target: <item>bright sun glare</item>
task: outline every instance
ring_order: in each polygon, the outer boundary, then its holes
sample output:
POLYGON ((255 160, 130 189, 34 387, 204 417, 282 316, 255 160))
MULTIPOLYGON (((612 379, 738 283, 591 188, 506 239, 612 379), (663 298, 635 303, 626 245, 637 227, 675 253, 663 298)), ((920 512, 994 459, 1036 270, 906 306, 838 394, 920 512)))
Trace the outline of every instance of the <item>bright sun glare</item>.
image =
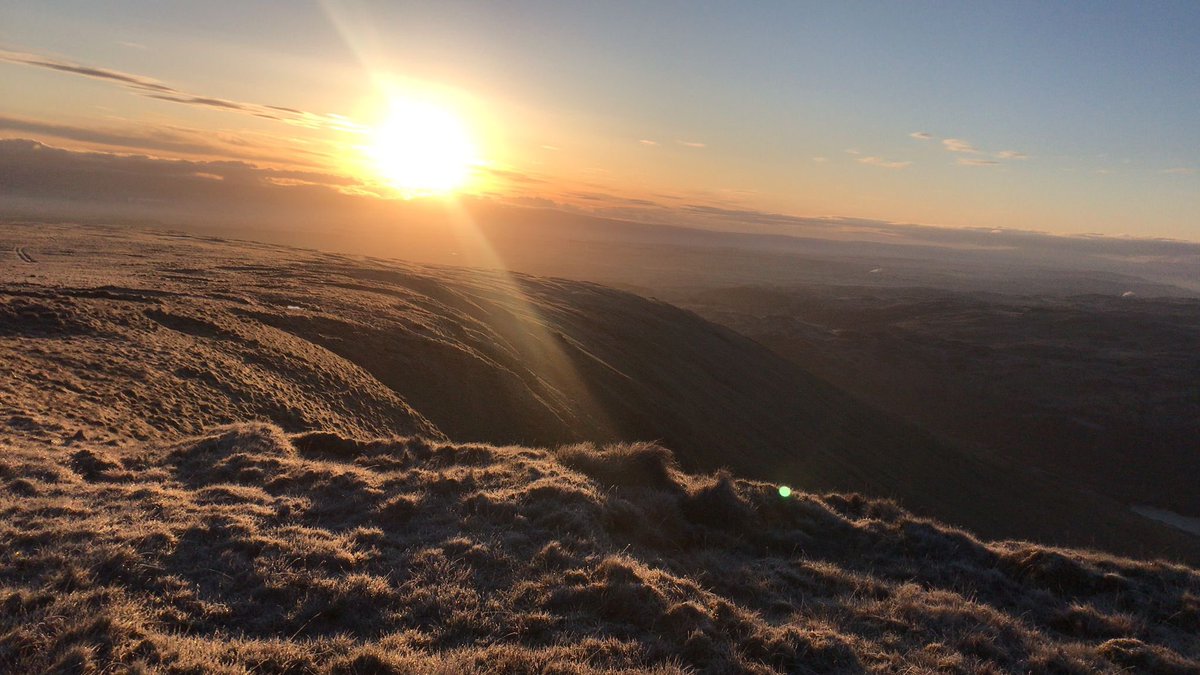
POLYGON ((388 185, 407 197, 442 195, 454 192, 465 185, 476 160, 475 149, 465 124, 453 111, 429 102, 398 100, 392 102, 388 115, 374 130, 367 150, 377 173, 388 185))

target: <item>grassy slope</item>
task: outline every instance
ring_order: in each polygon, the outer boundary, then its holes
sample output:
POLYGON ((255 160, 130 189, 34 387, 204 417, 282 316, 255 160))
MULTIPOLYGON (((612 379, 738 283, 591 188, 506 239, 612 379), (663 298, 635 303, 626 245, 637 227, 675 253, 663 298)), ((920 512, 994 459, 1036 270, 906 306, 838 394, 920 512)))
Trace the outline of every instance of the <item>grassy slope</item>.
POLYGON ((732 469, 735 473, 817 490, 849 490, 896 498, 918 512, 967 526, 988 536, 1032 538, 1053 543, 1101 547, 1126 554, 1200 561, 1200 540, 1134 515, 1114 499, 1067 490, 1016 465, 1007 467, 960 452, 880 414, 744 337, 669 305, 592 284, 334 256, 273 246, 116 230, 39 226, 0 227, 0 248, 23 248, 37 260, 0 268, 0 344, 13 357, 0 361, 0 420, 23 434, 60 442, 79 432, 93 441, 164 438, 236 421, 267 419, 290 431, 321 429, 361 436, 412 434, 475 441, 545 446, 578 441, 660 440, 690 470, 732 469))
POLYGON ((679 473, 667 451, 653 445, 570 446, 554 451, 403 439, 363 442, 320 431, 288 436, 275 426, 232 426, 174 443, 107 448, 10 442, 0 459, 0 671, 110 671, 128 666, 171 672, 577 672, 656 668, 664 672, 824 672, 885 671, 1194 672, 1200 668, 1200 574, 1189 568, 1016 543, 984 543, 963 532, 914 517, 891 503, 847 495, 779 497, 771 484, 679 473))
POLYGON ((684 474, 658 446, 568 446, 557 451, 460 443, 475 435, 546 441, 651 437, 667 438, 688 468, 735 464, 826 487, 892 486, 914 500, 955 510, 972 505, 1002 525, 1025 499, 1024 518, 1078 517, 1076 502, 1055 515, 981 466, 879 416, 744 339, 668 306, 591 285, 340 258, 277 248, 151 235, 10 228, 6 244, 19 239, 36 262, 4 268, 0 319, 0 562, 0 672, 115 670, 128 665, 185 672, 550 670, 563 672, 622 669, 777 670, 1113 670, 1124 667, 1182 672, 1197 668, 1198 588, 1194 569, 1018 543, 988 543, 880 502, 852 496, 778 498, 769 484, 684 474))
POLYGON ((1003 467, 948 447, 871 409, 744 337, 671 306, 592 284, 383 261, 360 260, 272 246, 116 230, 12 226, 0 229, 0 244, 29 251, 37 262, 5 267, 0 282, 0 343, 13 357, 0 363, 0 419, 24 435, 61 442, 79 432, 91 441, 168 438, 225 423, 266 418, 289 431, 320 429, 364 437, 397 434, 543 446, 580 441, 658 440, 675 452, 684 469, 708 471, 725 465, 736 473, 815 490, 849 490, 896 498, 920 513, 959 523, 991 537, 1017 537, 1200 562, 1200 540, 1130 513, 1123 505, 1096 495, 1068 491, 1017 466, 1003 467))

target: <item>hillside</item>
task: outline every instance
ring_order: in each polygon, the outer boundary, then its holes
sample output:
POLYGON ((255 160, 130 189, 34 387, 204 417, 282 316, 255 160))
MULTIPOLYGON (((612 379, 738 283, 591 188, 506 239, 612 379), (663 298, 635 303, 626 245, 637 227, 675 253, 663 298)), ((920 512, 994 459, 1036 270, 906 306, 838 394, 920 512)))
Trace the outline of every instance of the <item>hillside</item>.
POLYGON ((653 445, 570 446, 554 451, 397 438, 365 442, 322 431, 288 435, 273 425, 231 425, 171 443, 101 448, 84 442, 61 448, 9 438, 0 463, 0 669, 6 672, 328 672, 332 673, 611 672, 1129 672, 1191 673, 1200 669, 1200 574, 1189 568, 1011 542, 990 543, 859 495, 780 495, 772 484, 679 473, 667 451, 653 445))
POLYGON ((1084 485, 1133 505, 1151 505, 1193 517, 1200 514, 1200 495, 1195 488, 1200 462, 1196 441, 1200 434, 1200 353, 1194 348, 1200 333, 1200 299, 1179 297, 1146 297, 1131 291, 1102 294, 1024 294, 972 293, 932 288, 832 285, 783 287, 743 287, 697 293, 676 299, 705 316, 751 337, 812 372, 886 410, 969 447, 1084 485))
POLYGON ((870 495, 895 495, 908 505, 984 532, 1070 540, 1069 526, 1096 520, 1088 536, 1130 551, 1152 550, 1194 560, 1193 539, 1165 527, 1126 529, 1119 509, 1094 496, 1059 494, 1016 469, 988 464, 896 422, 737 334, 663 303, 585 283, 343 257, 271 246, 124 230, 7 226, 0 241, 10 252, 0 283, 0 583, 0 671, 7 672, 780 672, 942 671, 1195 672, 1200 666, 1200 574, 1188 567, 1015 541, 986 541, 870 495), (779 491, 779 483, 834 493, 779 491))
POLYGON ((463 442, 549 446, 575 442, 657 441, 674 451, 682 467, 695 472, 728 467, 736 474, 812 490, 846 490, 895 498, 918 513, 969 527, 986 536, 1101 547, 1118 552, 1200 562, 1200 539, 1139 517, 1113 499, 1063 488, 1017 465, 1005 465, 950 447, 871 408, 750 340, 670 305, 588 283, 334 255, 267 245, 117 229, 12 225, 0 230, 0 246, 14 252, 0 279, 0 343, 13 357, 0 364, 0 418, 25 439, 123 444, 127 440, 167 441, 221 424, 266 420, 290 432, 322 430, 358 437, 412 435, 463 442))

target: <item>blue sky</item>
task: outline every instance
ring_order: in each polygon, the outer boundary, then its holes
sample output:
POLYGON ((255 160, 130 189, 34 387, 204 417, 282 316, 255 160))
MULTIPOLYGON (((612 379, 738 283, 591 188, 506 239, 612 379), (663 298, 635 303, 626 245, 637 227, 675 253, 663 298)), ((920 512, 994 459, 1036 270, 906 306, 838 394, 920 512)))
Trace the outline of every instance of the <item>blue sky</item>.
MULTIPOLYGON (((833 215, 936 224, 1200 239, 1200 39, 1200 3, 572 3, 377 3, 328 0, 324 3, 0 2, 0 48, 143 76, 196 94, 356 117, 363 114, 381 75, 466 92, 478 123, 492 127, 492 157, 503 170, 524 172, 555 184, 804 215, 833 215)), ((130 124, 254 134, 259 141, 283 143, 287 135, 261 119, 233 119, 227 112, 145 101, 109 83, 12 62, 0 64, 0 115, 58 121, 77 126, 130 124)))

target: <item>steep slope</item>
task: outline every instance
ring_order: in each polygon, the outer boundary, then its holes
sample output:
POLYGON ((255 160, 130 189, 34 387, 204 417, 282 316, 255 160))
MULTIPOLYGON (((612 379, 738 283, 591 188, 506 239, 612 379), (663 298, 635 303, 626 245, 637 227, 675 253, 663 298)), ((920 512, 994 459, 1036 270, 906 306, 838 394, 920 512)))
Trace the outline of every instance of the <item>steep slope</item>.
MULTIPOLYGON (((442 438, 441 433, 393 392, 347 362, 293 335, 213 309, 215 303, 152 287, 108 284, 53 288, 25 283, 5 286, 0 295, 0 340, 5 358, 0 363, 0 418, 12 429, 45 439, 119 441, 193 433, 209 425, 249 419, 272 419, 291 428, 326 427, 348 433, 410 433, 442 438)), ((221 302, 236 307, 238 299, 221 302)))
POLYGON ((67 407, 48 397, 59 390, 111 408, 112 416, 140 422, 130 435, 185 433, 201 425, 262 417, 290 429, 331 428, 348 421, 367 433, 430 433, 421 416, 456 440, 550 444, 581 440, 662 439, 692 466, 725 465, 764 472, 778 465, 782 448, 792 461, 808 461, 806 474, 831 478, 845 472, 836 466, 838 452, 860 443, 851 436, 880 423, 874 413, 738 335, 668 305, 595 285, 385 261, 355 260, 276 247, 119 231, 31 228, 9 230, 0 245, 36 252, 36 262, 5 267, 3 339, 20 360, 9 364, 10 402, 37 401, 39 410, 67 407), (33 372, 52 379, 46 387, 22 375, 33 372), (192 409, 171 409, 194 398, 204 401, 192 409), (322 399, 306 413, 299 401, 322 399), (229 411, 220 407, 224 398, 241 404, 229 411), (105 382, 134 390, 110 392, 105 382))
POLYGON ((707 673, 920 672, 1194 673, 1200 670, 1200 573, 1193 569, 1012 542, 986 543, 883 502, 850 495, 780 497, 772 484, 679 473, 667 451, 653 445, 536 449, 441 443, 409 438, 364 442, 321 431, 287 436, 277 426, 231 426, 172 443, 63 449, 10 437, 0 453, 0 670, 7 672, 308 672, 331 673, 613 672, 707 673))
POLYGON ((886 417, 744 337, 665 304, 592 284, 379 260, 361 260, 272 246, 120 230, 12 226, 0 230, 0 246, 16 251, 0 280, 0 346, 15 357, 2 363, 3 419, 24 437, 67 443, 81 440, 170 439, 216 424, 268 419, 290 432, 319 429, 360 437, 400 434, 468 441, 554 446, 562 443, 658 440, 675 452, 682 466, 693 471, 729 467, 738 474, 810 489, 852 490, 896 498, 917 512, 961 523, 989 536, 1024 537, 1200 561, 1200 540, 1140 518, 1115 503, 1090 494, 1065 492, 1013 466, 1001 466, 957 451, 886 417))

